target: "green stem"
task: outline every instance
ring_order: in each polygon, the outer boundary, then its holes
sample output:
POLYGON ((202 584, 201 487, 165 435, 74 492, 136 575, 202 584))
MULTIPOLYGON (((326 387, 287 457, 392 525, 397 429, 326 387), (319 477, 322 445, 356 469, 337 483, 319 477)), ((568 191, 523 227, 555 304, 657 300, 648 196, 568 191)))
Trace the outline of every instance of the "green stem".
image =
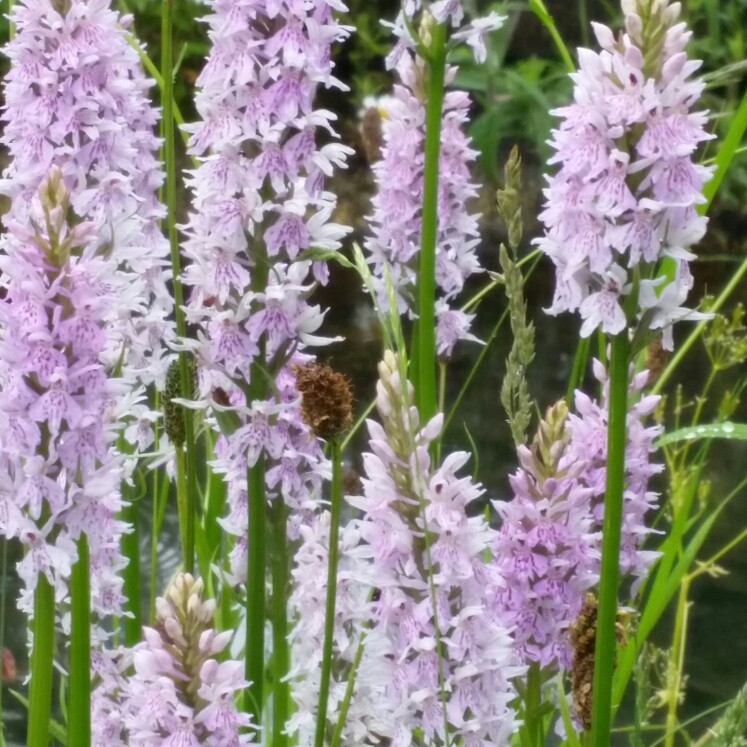
POLYGON ((168 479, 164 479, 159 486, 157 478, 158 470, 154 470, 153 491, 152 498, 153 502, 151 536, 150 584, 149 617, 149 624, 153 627, 156 612, 155 607, 158 565, 158 540, 165 515, 166 506, 168 499, 168 494, 170 483, 168 479))
POLYGON ((185 571, 191 573, 192 571, 188 569, 188 556, 187 552, 188 544, 187 516, 189 512, 189 508, 187 494, 187 481, 184 451, 177 445, 174 451, 175 457, 176 496, 177 502, 177 512, 182 550, 182 563, 185 571))
POLYGON ((689 601, 690 579, 686 577, 681 581, 676 613, 675 624, 668 661, 666 686, 667 706, 666 727, 664 741, 664 747, 674 747, 677 727, 677 716, 684 658, 689 601))
POLYGON ((287 532, 287 507, 281 495, 272 501, 271 516, 273 537, 272 560, 272 592, 273 680, 273 747, 286 747, 289 743, 288 735, 284 733, 291 709, 290 686, 287 677, 290 667, 290 651, 288 640, 287 600, 289 575, 289 558, 287 532))
POLYGON ((86 533, 82 533, 77 542, 78 559, 72 568, 70 582, 71 612, 68 724, 68 745, 79 747, 88 747, 91 742, 90 699, 90 655, 91 649, 90 630, 91 626, 89 550, 86 533))
POLYGON ((603 536, 594 668, 591 740, 592 747, 609 747, 612 718, 612 679, 615 662, 617 599, 625 466, 629 346, 626 330, 612 338, 609 377, 609 405, 606 486, 604 502, 603 536))
POLYGON ((576 67, 571 56, 569 51, 556 27, 554 20, 548 11, 542 0, 529 0, 529 5, 531 10, 538 18, 550 34, 563 61, 568 71, 572 73, 576 71, 576 67))
MULTIPOLYGON (((442 433, 446 433, 455 415, 460 411, 459 406, 469 387, 476 376, 477 372, 491 350, 494 342, 497 338, 499 332, 509 315, 509 309, 506 307, 496 322, 484 345, 480 346, 479 352, 451 406, 445 418, 442 433)), ((536 268, 541 258, 542 254, 535 254, 532 265, 527 273, 526 278, 528 279, 536 268)), ((518 266, 523 264, 523 260, 516 265, 518 266)))
POLYGON ((127 560, 127 565, 123 572, 123 592, 126 599, 126 609, 130 614, 123 616, 122 623, 125 645, 132 648, 139 640, 142 626, 141 591, 141 567, 139 547, 140 533, 138 504, 133 498, 131 489, 123 483, 122 488, 123 496, 126 500, 126 504, 122 511, 122 520, 132 526, 132 531, 124 534, 121 541, 122 554, 127 560))
POLYGON ((365 642, 367 631, 365 628, 362 632, 348 678, 348 681, 345 692, 338 711, 338 718, 330 743, 330 747, 339 747, 354 689, 356 677, 365 648, 365 642))
POLYGON ((566 395, 566 403, 569 408, 573 405, 573 401, 575 390, 581 386, 585 375, 589 356, 591 341, 590 336, 579 340, 574 357, 571 375, 568 384, 566 395))
POLYGON ((528 743, 536 747, 542 747, 544 740, 541 712, 542 698, 542 679, 541 670, 538 664, 533 662, 530 666, 527 676, 527 686, 525 700, 524 726, 528 735, 528 743))
POLYGON ((436 292, 435 265, 438 224, 438 197, 440 144, 445 78, 446 46, 446 24, 435 25, 432 31, 432 41, 429 49, 424 154, 424 172, 421 241, 417 282, 418 290, 417 318, 414 337, 417 346, 414 356, 416 360, 415 373, 416 402, 422 423, 426 422, 436 413, 436 354, 435 331, 435 296, 436 292))
MULTIPOLYGON (((174 99, 173 82, 173 56, 172 37, 174 0, 162 0, 162 41, 161 54, 163 153, 166 173, 165 189, 167 213, 167 225, 170 250, 174 303, 174 312, 177 334, 182 339, 186 338, 186 325, 181 277, 181 262, 176 224, 177 214, 174 99)), ((196 461, 193 418, 192 411, 182 407, 185 429, 186 461, 186 502, 183 555, 185 572, 194 572, 194 526, 196 507, 196 461)), ((179 353, 181 397, 185 399, 192 399, 192 385, 188 353, 184 351, 179 353)))
POLYGON ((55 607, 54 590, 44 574, 39 574, 34 594, 33 643, 30 666, 31 674, 29 689, 28 723, 27 732, 27 747, 48 747, 53 677, 53 666, 55 627, 55 607))
POLYGON ((246 679, 251 683, 246 692, 245 709, 251 716, 253 725, 260 728, 262 721, 264 678, 265 568, 265 480, 264 457, 260 456, 256 464, 248 469, 247 481, 248 519, 247 576, 245 666, 246 679))
POLYGON ((328 564, 324 635, 315 738, 315 747, 323 747, 326 727, 328 699, 333 649, 339 543, 339 530, 342 500, 341 457, 339 438, 333 438, 330 442, 330 456, 332 465, 331 509, 329 539, 328 564))

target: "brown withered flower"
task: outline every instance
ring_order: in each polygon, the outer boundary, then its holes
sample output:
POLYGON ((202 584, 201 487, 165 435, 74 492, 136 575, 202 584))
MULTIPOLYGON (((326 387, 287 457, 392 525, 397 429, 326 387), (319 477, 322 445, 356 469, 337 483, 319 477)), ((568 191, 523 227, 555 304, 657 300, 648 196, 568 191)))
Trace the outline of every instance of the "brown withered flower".
POLYGON ((588 593, 579 614, 569 628, 569 637, 573 652, 571 672, 571 689, 574 714, 586 731, 591 727, 592 699, 592 687, 594 672, 594 660, 596 636, 597 612, 597 601, 593 593, 588 593))
MULTIPOLYGON (((591 726, 592 703, 598 604, 595 594, 588 592, 579 614, 569 627, 569 638, 573 651, 571 671, 571 689, 574 714, 585 730, 589 730, 591 726)), ((616 635, 619 644, 624 645, 626 641, 623 621, 625 613, 619 610, 617 614, 616 635)))
POLYGON ((338 437, 349 429, 352 424, 352 413, 353 397, 350 383, 346 376, 333 370, 330 366, 313 361, 301 366, 292 367, 296 377, 296 386, 302 397, 301 412, 303 419, 317 436, 326 439, 338 437))

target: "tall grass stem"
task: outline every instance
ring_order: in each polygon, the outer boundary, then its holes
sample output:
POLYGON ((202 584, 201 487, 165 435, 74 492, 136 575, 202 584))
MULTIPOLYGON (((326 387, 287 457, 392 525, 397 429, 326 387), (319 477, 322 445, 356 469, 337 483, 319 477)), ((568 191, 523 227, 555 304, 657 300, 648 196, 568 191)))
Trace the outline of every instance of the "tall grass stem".
POLYGON ((629 342, 626 330, 612 338, 609 374, 609 404, 606 485, 604 504, 602 551, 596 636, 592 710, 591 747, 609 747, 612 719, 612 680, 615 663, 617 602, 624 483, 625 479, 625 455, 627 439, 626 421, 627 417, 629 342))
POLYGON ((34 592, 33 645, 30 664, 31 674, 29 690, 27 737, 26 747, 49 747, 49 728, 53 682, 53 665, 55 630, 55 604, 54 589, 44 574, 39 574, 36 588, 34 592))
POLYGON ((91 710, 90 705, 91 689, 90 685, 91 669, 90 657, 91 651, 91 622, 89 549, 86 535, 83 531, 76 543, 78 558, 72 568, 70 582, 71 613, 70 656, 69 668, 68 745, 78 747, 89 747, 91 743, 91 710))
POLYGON ((422 422, 426 422, 435 414, 437 405, 436 378, 435 304, 436 284, 435 271, 438 222, 438 197, 440 146, 445 80, 446 46, 446 24, 437 24, 432 31, 432 41, 429 48, 424 159, 424 172, 421 237, 417 283, 418 292, 417 307, 418 318, 416 322, 414 339, 417 347, 414 352, 416 401, 422 422))
POLYGON ((265 554, 266 511, 265 486, 265 467, 264 456, 260 456, 256 464, 248 469, 247 482, 248 517, 247 578, 245 663, 245 675, 250 684, 246 692, 245 709, 251 715, 253 724, 259 728, 262 724, 262 719, 265 671, 264 660, 265 588, 266 559, 265 554))
MULTIPOLYGON (((172 43, 174 0, 163 0, 162 5, 161 27, 162 41, 161 53, 163 156, 166 172, 165 190, 167 214, 166 222, 170 247, 175 320, 178 338, 186 339, 186 327, 181 271, 181 262, 176 224, 177 218, 174 97, 173 47, 172 43)), ((182 410, 185 432, 186 464, 185 484, 186 500, 183 555, 185 571, 192 574, 194 570, 194 548, 196 501, 196 463, 193 412, 185 406, 182 410)), ((181 398, 192 399, 192 377, 187 353, 183 350, 179 355, 181 398)))
POLYGON ((288 625, 287 604, 290 560, 287 533, 287 506, 281 495, 273 500, 270 511, 273 545, 271 555, 272 596, 273 706, 273 747, 286 747, 289 743, 288 735, 284 733, 291 709, 290 686, 287 677, 290 670, 290 647, 288 641, 288 625))
POLYGON ((335 437, 330 442, 330 454, 332 466, 331 506, 330 517, 328 562, 324 633, 315 740, 315 747, 324 747, 331 667, 333 655, 338 558, 339 550, 339 530, 342 500, 342 463, 339 438, 335 437))

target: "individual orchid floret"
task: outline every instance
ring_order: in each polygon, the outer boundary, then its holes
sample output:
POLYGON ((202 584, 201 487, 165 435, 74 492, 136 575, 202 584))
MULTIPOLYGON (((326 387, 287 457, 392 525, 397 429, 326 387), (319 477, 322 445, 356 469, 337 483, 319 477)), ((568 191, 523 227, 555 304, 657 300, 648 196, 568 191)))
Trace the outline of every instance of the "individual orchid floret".
POLYGON ((579 70, 574 76, 574 103, 553 112, 562 118, 550 142, 556 153, 550 162, 559 164, 559 171, 547 180, 545 212, 541 213, 546 235, 537 242, 556 266, 556 291, 550 313, 578 310, 583 320, 581 336, 589 336, 596 327, 609 334, 619 334, 629 323, 663 331, 665 347, 671 348, 671 326, 674 321, 697 316, 682 306, 692 283, 687 261, 693 258, 689 248, 703 237, 707 221, 696 210, 705 200, 701 189, 712 171, 693 162, 698 145, 711 137, 706 131, 707 113, 692 110, 703 90, 703 82, 691 79, 701 62, 688 60, 684 49, 690 34, 678 20, 681 4, 648 0, 630 2, 624 32, 616 39, 610 29, 595 23, 594 30, 602 52, 579 49, 579 70))
POLYGON ((111 657, 94 668, 101 680, 92 697, 92 743, 97 747, 155 747, 159 745, 206 745, 213 747, 247 744, 253 741, 249 717, 236 708, 235 698, 247 685, 243 677, 243 663, 225 657, 224 652, 232 637, 232 631, 217 633, 213 630, 214 600, 202 600, 203 584, 188 574, 179 574, 170 585, 165 597, 157 599, 155 628, 144 628, 144 640, 129 652, 120 653, 115 662, 111 657))
MULTIPOLYGON (((581 392, 576 392, 574 414, 562 402, 549 409, 531 445, 518 447, 521 468, 510 478, 513 500, 494 504, 503 521, 494 548, 494 565, 503 580, 495 599, 496 609, 507 612, 506 622, 515 625, 515 642, 524 660, 544 667, 569 668, 572 659, 568 627, 579 614, 588 592, 594 588, 599 579, 607 455, 607 412, 605 398, 600 404, 581 392)), ((651 530, 645 526, 645 515, 656 506, 657 495, 649 489, 650 478, 662 469, 650 460, 659 427, 645 427, 642 420, 653 411, 659 397, 639 395, 648 375, 645 371, 633 377, 630 396, 633 404, 629 411, 620 564, 621 575, 633 580, 633 592, 657 555, 641 548, 651 530)), ((603 367, 595 361, 595 374, 601 383, 607 380, 603 367)))
POLYGON ((27 551, 17 570, 25 586, 19 606, 30 613, 33 593, 41 573, 54 588, 63 623, 71 568, 77 559, 76 540, 84 533, 90 549, 91 609, 100 616, 122 614, 122 569, 126 563, 117 549, 125 525, 116 518, 121 509, 122 458, 113 448, 118 428, 111 403, 130 388, 122 381, 108 377, 105 362, 108 339, 107 323, 120 303, 115 291, 119 260, 103 243, 94 224, 74 218, 70 205, 71 198, 60 169, 53 166, 32 203, 25 223, 9 221, 10 233, 4 235, 0 244, 0 460, 0 534, 21 540, 27 551))
MULTIPOLYGON (((424 744, 443 744, 447 728, 453 743, 508 745, 517 723, 509 704, 516 696, 509 681, 524 671, 516 662, 509 631, 493 611, 491 602, 498 580, 484 558, 494 536, 481 514, 469 510, 483 492, 470 478, 457 475, 468 459, 465 453, 450 454, 439 467, 432 465, 428 448, 441 431, 441 415, 421 427, 413 400, 413 388, 405 378, 402 360, 389 351, 380 365, 376 400, 381 423, 369 421, 370 451, 364 455, 365 476, 362 482, 362 495, 349 495, 347 501, 361 514, 342 531, 340 578, 344 588, 335 623, 339 678, 331 684, 331 706, 345 693, 346 677, 355 655, 361 655, 343 739, 356 744, 412 744, 413 734, 421 731, 424 744), (361 630, 366 638, 359 653, 361 630)), ((307 552, 301 559, 311 568, 298 567, 298 576, 309 577, 325 558, 325 531, 321 529, 308 533, 307 552)), ((306 606, 299 610, 301 630, 319 632, 323 593, 316 583, 314 599, 305 595, 306 606)), ((312 680, 314 673, 298 673, 312 680)), ((299 733, 303 734, 304 724, 299 720, 299 733)))

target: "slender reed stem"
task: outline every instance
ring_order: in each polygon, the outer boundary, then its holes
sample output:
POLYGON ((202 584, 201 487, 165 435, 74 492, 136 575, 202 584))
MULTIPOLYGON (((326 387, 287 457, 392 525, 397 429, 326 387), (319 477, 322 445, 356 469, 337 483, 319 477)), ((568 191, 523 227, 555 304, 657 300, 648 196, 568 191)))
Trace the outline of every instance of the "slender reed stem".
POLYGON ((436 290, 435 265, 438 219, 437 213, 441 127, 445 81, 446 39, 446 24, 439 24, 432 29, 432 43, 429 48, 425 138, 424 151, 424 173, 421 242, 417 283, 418 289, 418 301, 414 340, 417 347, 414 352, 416 401, 422 422, 426 422, 436 413, 436 353, 435 330, 435 296, 436 290))
MULTIPOLYGON (((174 0, 162 0, 162 41, 161 56, 163 153, 166 170, 165 194, 166 198, 168 235, 170 246, 175 319, 177 334, 180 338, 186 338, 186 326, 181 278, 181 262, 176 224, 177 217, 175 135, 173 76, 173 56, 172 37, 174 0)), ((194 570, 194 526, 196 507, 196 463, 194 429, 192 411, 182 407, 185 429, 186 463, 186 501, 183 554, 185 571, 191 574, 194 570)), ((192 398, 192 385, 188 354, 183 351, 179 354, 181 396, 185 399, 192 398)))
POLYGON ((323 747, 325 733, 333 648, 339 544, 339 530, 342 500, 341 455, 339 438, 334 437, 330 442, 330 454, 332 465, 331 509, 329 540, 327 585, 324 634, 315 737, 315 747, 323 747))
POLYGON ((189 507, 187 495, 187 479, 185 463, 185 455, 183 450, 178 446, 174 449, 175 459, 175 466, 177 509, 178 519, 182 549, 182 563, 186 572, 192 572, 188 570, 188 539, 187 519, 189 512, 189 507))
POLYGON ((245 674, 250 684, 246 691, 245 710, 251 715, 253 724, 261 727, 262 719, 264 681, 265 565, 265 470, 264 457, 260 456, 256 464, 248 469, 247 481, 248 519, 247 576, 245 674))
POLYGON ((122 520, 132 526, 132 531, 124 534, 121 541, 121 547, 123 555, 127 560, 127 565, 123 572, 123 592, 126 599, 126 611, 131 613, 122 617, 122 623, 125 645, 129 647, 133 646, 139 641, 142 624, 141 593, 141 577, 142 569, 139 549, 140 539, 140 528, 138 506, 131 488, 123 482, 122 491, 126 504, 121 513, 122 520))
POLYGON ((89 549, 86 534, 82 533, 77 542, 78 559, 72 568, 70 582, 71 614, 68 719, 68 744, 78 747, 88 747, 91 743, 90 699, 90 655, 91 649, 90 630, 91 626, 89 549))
POLYGON ((55 623, 55 601, 53 588, 45 576, 40 573, 34 594, 33 645, 30 664, 31 674, 29 689, 29 701, 26 747, 48 747, 49 739, 49 727, 53 679, 53 666, 55 623))
POLYGON ((339 747, 349 708, 354 690, 356 677, 365 648, 365 642, 367 631, 365 628, 362 632, 348 678, 346 689, 338 711, 338 718, 330 743, 330 747, 339 747))
POLYGON ((527 675, 526 693, 524 699, 524 728, 527 735, 527 743, 535 747, 540 747, 544 744, 543 727, 541 714, 542 696, 542 676, 540 666, 534 661, 530 666, 527 675))
POLYGON ((666 684, 667 706, 666 727, 664 741, 664 747, 674 747, 677 728, 677 714, 683 670, 688 617, 690 581, 689 577, 684 577, 681 582, 676 612, 675 624, 667 668, 667 680, 666 684))
POLYGON ((616 635, 617 598, 625 468, 629 344, 627 330, 611 338, 606 486, 604 504, 603 536, 594 670, 591 738, 591 747, 609 747, 612 718, 612 680, 615 661, 616 635))
POLYGON ((170 483, 168 479, 164 479, 161 483, 156 479, 158 471, 154 469, 153 494, 153 502, 151 536, 150 584, 149 617, 149 625, 153 626, 155 619, 155 607, 158 565, 158 540, 165 513, 170 483))
POLYGON ((290 668, 290 649, 288 641, 288 628, 287 605, 289 570, 289 557, 287 533, 287 507, 282 497, 278 496, 274 499, 270 510, 272 527, 273 545, 271 556, 272 576, 273 698, 273 747, 286 747, 289 743, 288 735, 284 733, 291 709, 290 685, 286 678, 290 668))

